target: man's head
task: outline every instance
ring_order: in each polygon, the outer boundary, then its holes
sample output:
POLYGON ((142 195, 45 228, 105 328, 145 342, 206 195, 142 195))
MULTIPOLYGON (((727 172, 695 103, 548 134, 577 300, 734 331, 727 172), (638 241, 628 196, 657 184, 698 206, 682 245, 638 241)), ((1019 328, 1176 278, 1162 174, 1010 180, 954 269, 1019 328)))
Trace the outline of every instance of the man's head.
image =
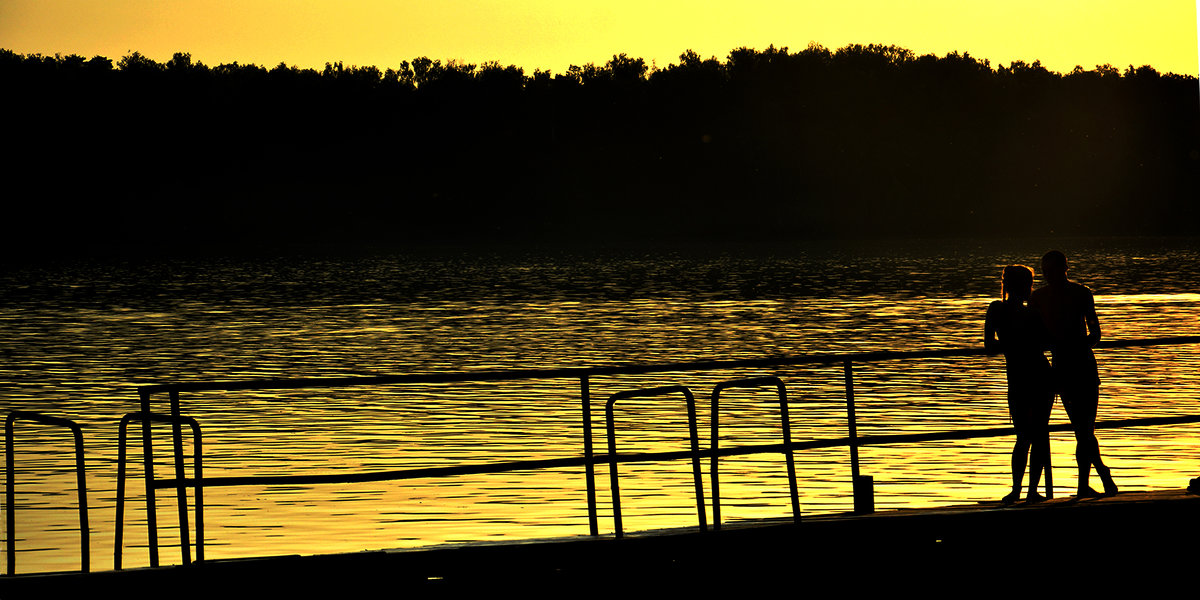
POLYGON ((1066 276, 1068 269, 1067 258, 1063 252, 1056 250, 1052 250, 1044 255, 1041 260, 1043 277, 1048 281, 1052 283, 1066 280, 1066 276))

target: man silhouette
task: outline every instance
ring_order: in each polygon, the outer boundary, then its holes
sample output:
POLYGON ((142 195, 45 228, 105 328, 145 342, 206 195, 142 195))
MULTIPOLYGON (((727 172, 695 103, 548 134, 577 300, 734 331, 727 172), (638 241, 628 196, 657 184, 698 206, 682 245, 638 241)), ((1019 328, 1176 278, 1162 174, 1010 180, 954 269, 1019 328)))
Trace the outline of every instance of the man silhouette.
POLYGON ((1043 276, 1048 284, 1032 292, 1029 304, 1040 316, 1048 334, 1052 355, 1055 386, 1070 419, 1076 439, 1076 458, 1078 466, 1078 496, 1084 498, 1101 496, 1088 485, 1091 466, 1095 467, 1103 482, 1105 496, 1118 493, 1109 471, 1102 461, 1094 428, 1097 413, 1100 381, 1092 347, 1101 340, 1101 332, 1091 289, 1067 279, 1067 259, 1061 251, 1050 251, 1042 259, 1043 276))

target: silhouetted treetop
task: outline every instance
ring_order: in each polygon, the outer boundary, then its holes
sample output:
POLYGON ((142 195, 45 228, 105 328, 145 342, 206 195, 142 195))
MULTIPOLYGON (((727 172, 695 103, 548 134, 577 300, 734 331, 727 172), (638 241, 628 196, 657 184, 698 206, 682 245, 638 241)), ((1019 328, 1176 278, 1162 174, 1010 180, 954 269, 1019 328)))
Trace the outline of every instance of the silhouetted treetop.
POLYGON ((539 79, 572 78, 583 84, 621 83, 625 85, 654 82, 668 73, 697 72, 720 74, 725 81, 753 73, 781 77, 803 77, 819 70, 839 72, 842 76, 900 74, 937 65, 940 72, 984 76, 1043 77, 1056 80, 1083 75, 1120 78, 1195 80, 1191 75, 1161 74, 1150 65, 1128 66, 1124 73, 1110 64, 1097 65, 1090 72, 1079 65, 1065 75, 1046 70, 1039 61, 1028 63, 1019 59, 993 69, 988 60, 955 51, 941 57, 930 54, 918 56, 909 49, 893 45, 851 44, 833 51, 814 43, 792 54, 787 47, 759 50, 743 47, 732 50, 723 62, 714 57, 704 59, 693 50, 684 50, 678 63, 651 69, 644 60, 619 53, 600 67, 592 63, 569 67, 563 75, 541 70, 526 76, 522 68, 491 61, 479 66, 454 60, 444 62, 423 56, 392 67, 348 66, 339 61, 326 63, 322 70, 304 69, 280 63, 269 70, 253 64, 227 63, 211 68, 200 62, 193 62, 190 53, 178 52, 163 64, 134 51, 119 59, 114 66, 110 59, 98 55, 90 59, 77 55, 22 55, 0 48, 0 65, 5 77, 68 75, 88 69, 94 71, 118 71, 127 75, 206 74, 235 78, 251 72, 278 78, 303 78, 316 82, 316 78, 341 82, 351 89, 382 88, 417 88, 429 84, 460 84, 464 81, 505 79, 509 88, 519 81, 523 87, 539 79))
POLYGON ((611 236, 766 237, 1002 234, 1014 213, 1029 219, 1028 233, 1200 233, 1200 117, 1197 78, 1130 65, 1123 70, 1108 64, 1057 74, 1036 61, 994 65, 967 52, 919 55, 900 46, 852 44, 835 50, 813 43, 795 52, 783 47, 732 49, 724 59, 685 49, 675 63, 660 67, 620 52, 603 64, 572 65, 563 73, 422 57, 378 68, 329 62, 322 69, 231 63, 208 66, 181 51, 162 64, 134 51, 114 62, 104 57, 23 55, 0 49, 1 105, 10 119, 6 141, 22 153, 8 169, 36 189, 18 205, 17 219, 69 222, 73 240, 127 238, 151 229, 174 239, 346 238, 467 239, 611 236))

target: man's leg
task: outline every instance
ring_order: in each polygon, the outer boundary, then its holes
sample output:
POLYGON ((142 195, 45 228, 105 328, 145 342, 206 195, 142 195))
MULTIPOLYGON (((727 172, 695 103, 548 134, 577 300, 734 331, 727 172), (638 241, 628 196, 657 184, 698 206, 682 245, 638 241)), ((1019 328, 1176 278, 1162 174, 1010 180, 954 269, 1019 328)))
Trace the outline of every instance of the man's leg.
POLYGON ((1111 495, 1117 493, 1117 488, 1111 477, 1109 469, 1103 464, 1094 430, 1097 413, 1099 390, 1098 386, 1088 386, 1065 391, 1062 397, 1076 437, 1076 456, 1079 473, 1079 495, 1084 496, 1098 495, 1088 485, 1091 465, 1095 467, 1104 484, 1105 494, 1111 495))
POLYGON ((1089 461, 1095 468, 1103 483, 1105 495, 1115 495, 1118 490, 1111 476, 1109 468, 1103 463, 1097 438, 1094 432, 1098 409, 1099 386, 1091 386, 1080 391, 1079 399, 1083 405, 1087 407, 1088 414, 1082 416, 1087 417, 1088 429, 1088 445, 1089 461))
POLYGON ((1098 455, 1098 445, 1094 433, 1094 426, 1098 396, 1077 388, 1061 390, 1060 396, 1069 417, 1076 440, 1076 457, 1078 472, 1078 495, 1083 497, 1100 495, 1089 487, 1091 466, 1098 455))

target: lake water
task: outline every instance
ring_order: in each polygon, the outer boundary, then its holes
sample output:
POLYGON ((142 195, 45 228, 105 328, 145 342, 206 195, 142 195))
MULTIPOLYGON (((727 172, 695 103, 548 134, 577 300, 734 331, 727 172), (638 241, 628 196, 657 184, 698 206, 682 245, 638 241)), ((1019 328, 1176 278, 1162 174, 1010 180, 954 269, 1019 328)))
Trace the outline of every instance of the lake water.
MULTIPOLYGON (((112 568, 117 421, 137 408, 136 386, 145 383, 656 363, 853 351, 956 348, 980 345, 985 307, 998 296, 1000 267, 1016 262, 1035 266, 1043 251, 1055 246, 1069 253, 1072 277, 1093 288, 1106 340, 1200 334, 1200 240, 1137 239, 994 242, 921 242, 773 247, 621 249, 603 252, 429 251, 334 257, 314 254, 229 258, 93 259, 4 268, 0 283, 0 396, 3 408, 45 412, 80 422, 86 438, 93 569, 112 568)), ((580 455, 583 444, 577 380, 183 394, 183 410, 203 426, 205 476, 341 473, 580 455)), ((588 534, 586 490, 582 467, 384 483, 206 488, 206 553, 209 558, 337 552, 458 542, 588 534)), ((1008 425, 1002 358, 973 357, 855 365, 859 434, 910 433, 1008 425)), ((877 509, 996 500, 1008 491, 1010 437, 862 448, 862 472, 874 476, 877 509)), ((78 567, 78 533, 70 436, 64 431, 21 422, 17 426, 17 572, 68 570, 78 567)), ((840 365, 595 378, 591 391, 596 451, 604 452, 603 403, 616 391, 659 385, 687 384, 699 398, 702 439, 710 422, 705 400, 716 382, 737 377, 778 374, 788 386, 794 440, 846 435, 844 392, 840 365)), ((1099 350, 1102 380, 1101 420, 1200 412, 1200 346, 1099 350)), ((1123 490, 1179 488, 1196 475, 1196 425, 1100 431, 1102 450, 1123 490)), ((696 519, 689 462, 624 464, 620 466, 623 515, 626 530, 692 525, 696 519)), ((783 458, 767 454, 721 460, 722 520, 790 515, 783 458)), ((656 399, 620 405, 618 438, 621 452, 685 449, 687 427, 681 401, 656 399)), ((809 514, 851 508, 847 449, 796 452, 802 511, 809 514)), ((767 390, 728 392, 722 419, 722 445, 778 442, 777 410, 767 390)), ((148 564, 139 448, 132 448, 124 566, 148 564)), ((1072 439, 1063 432, 1053 437, 1057 494, 1068 495, 1075 486, 1072 439)), ((172 494, 158 493, 163 563, 179 563, 172 494)), ((597 468, 601 532, 613 531, 606 467, 597 468)), ((159 477, 170 477, 163 429, 159 431, 159 477)), ((1051 422, 1066 422, 1060 405, 1051 422)))

